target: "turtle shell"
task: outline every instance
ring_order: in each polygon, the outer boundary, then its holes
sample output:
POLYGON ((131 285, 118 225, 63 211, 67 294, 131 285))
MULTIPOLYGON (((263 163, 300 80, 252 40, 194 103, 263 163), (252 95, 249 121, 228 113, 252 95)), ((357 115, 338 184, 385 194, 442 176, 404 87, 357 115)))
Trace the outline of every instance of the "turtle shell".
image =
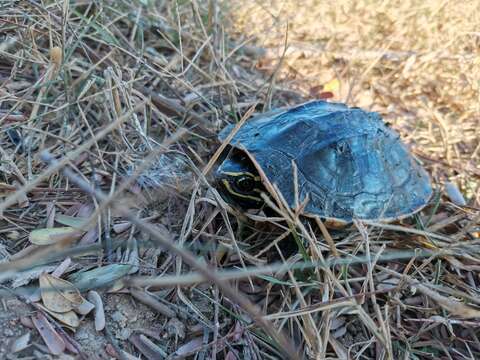
MULTIPOLYGON (((262 176, 266 177, 271 184, 275 184, 290 207, 295 207, 295 192, 297 192, 299 204, 306 200, 305 214, 349 222, 356 219, 391 221, 411 215, 425 206, 433 192, 428 174, 411 155, 396 133, 384 123, 379 114, 349 107, 344 104, 321 101, 313 101, 285 110, 275 110, 252 119, 241 127, 230 142, 231 146, 247 152, 262 176), (294 171, 297 172, 297 191, 294 185, 294 171)), ((223 142, 233 128, 231 124, 220 132, 219 137, 223 142)))

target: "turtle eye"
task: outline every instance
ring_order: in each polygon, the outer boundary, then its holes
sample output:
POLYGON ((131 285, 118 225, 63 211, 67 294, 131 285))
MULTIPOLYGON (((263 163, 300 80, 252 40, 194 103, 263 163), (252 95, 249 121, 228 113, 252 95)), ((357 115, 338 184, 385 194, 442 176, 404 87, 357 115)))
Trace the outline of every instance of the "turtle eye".
POLYGON ((240 191, 245 192, 250 192, 254 189, 255 185, 255 181, 249 176, 240 176, 236 181, 236 186, 240 191))

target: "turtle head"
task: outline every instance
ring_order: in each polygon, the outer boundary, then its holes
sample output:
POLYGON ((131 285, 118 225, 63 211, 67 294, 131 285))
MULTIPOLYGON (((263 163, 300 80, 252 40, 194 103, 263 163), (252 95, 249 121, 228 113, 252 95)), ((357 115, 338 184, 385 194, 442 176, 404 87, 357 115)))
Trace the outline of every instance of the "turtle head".
POLYGON ((220 164, 215 173, 216 186, 222 196, 226 202, 235 204, 245 209, 257 209, 262 207, 264 202, 261 196, 261 192, 266 192, 261 179, 251 160, 243 152, 233 152, 220 164))

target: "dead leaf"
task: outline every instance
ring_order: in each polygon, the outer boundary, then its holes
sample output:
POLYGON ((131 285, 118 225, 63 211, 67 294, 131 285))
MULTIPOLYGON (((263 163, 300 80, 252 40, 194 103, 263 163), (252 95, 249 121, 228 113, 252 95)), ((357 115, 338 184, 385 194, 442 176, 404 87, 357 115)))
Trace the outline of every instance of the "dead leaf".
POLYGON ((132 267, 131 265, 125 264, 112 264, 93 269, 88 271, 80 272, 70 275, 69 280, 81 291, 86 291, 91 289, 113 284, 115 280, 117 280, 128 274, 132 267))
POLYGON ((95 318, 95 327, 96 331, 102 331, 105 327, 105 316, 102 299, 101 298, 99 294, 95 291, 92 290, 88 292, 87 298, 95 307, 94 320, 95 318))
POLYGON ((83 302, 74 309, 78 314, 85 315, 95 308, 95 305, 85 299, 83 299, 83 302))
POLYGON ((64 313, 73 309, 82 303, 83 299, 79 291, 75 288, 73 284, 65 280, 57 278, 49 274, 45 273, 40 275, 39 279, 41 290, 41 295, 43 303, 49 310, 60 313, 64 313))
POLYGON ((113 231, 118 234, 123 232, 131 228, 131 222, 122 222, 113 225, 113 231))
POLYGON ((193 353, 203 346, 203 337, 198 337, 189 341, 183 345, 178 348, 175 353, 175 355, 180 356, 185 356, 189 354, 193 353))
POLYGON ((94 205, 90 203, 88 204, 82 204, 77 213, 78 217, 83 218, 89 218, 93 213, 94 209, 94 205))
POLYGON ((50 228, 33 230, 29 236, 29 241, 36 245, 48 245, 57 243, 61 242, 65 240, 69 240, 73 241, 80 238, 84 232, 71 227, 59 227, 57 228, 50 228))
POLYGON ((27 300, 33 303, 42 301, 41 300, 41 292, 40 288, 36 288, 31 294, 27 296, 27 300))
POLYGON ((52 311, 40 304, 36 304, 39 308, 51 315, 53 317, 69 327, 74 329, 78 327, 80 325, 80 321, 77 315, 74 311, 69 311, 61 313, 52 311))
POLYGON ((330 81, 324 84, 323 87, 323 91, 325 92, 329 92, 333 93, 337 92, 340 86, 340 81, 336 78, 335 78, 330 81))
POLYGON ((125 285, 123 279, 117 279, 119 280, 115 280, 114 283, 109 286, 107 292, 110 293, 115 293, 120 292, 124 289, 125 285))
POLYGON ((56 331, 44 315, 39 312, 34 316, 32 316, 32 321, 35 327, 44 341, 49 350, 51 354, 55 355, 59 355, 63 353, 66 347, 64 342, 62 338, 56 331))
POLYGON ((55 217, 55 221, 60 224, 80 230, 85 230, 85 227, 88 222, 88 218, 78 217, 65 215, 63 214, 59 214, 55 217))
POLYGON ((51 275, 57 278, 60 278, 66 270, 67 270, 71 263, 71 260, 68 256, 67 258, 62 261, 62 262, 55 270, 51 275))
POLYGON ((81 245, 85 245, 92 244, 98 239, 99 235, 98 227, 96 226, 90 229, 84 234, 79 243, 81 245))

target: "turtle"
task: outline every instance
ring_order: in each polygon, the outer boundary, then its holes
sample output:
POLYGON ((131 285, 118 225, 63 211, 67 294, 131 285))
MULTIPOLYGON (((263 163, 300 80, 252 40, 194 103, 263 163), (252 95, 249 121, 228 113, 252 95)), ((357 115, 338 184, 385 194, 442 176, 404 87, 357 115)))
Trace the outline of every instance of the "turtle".
MULTIPOLYGON (((214 174, 216 185, 223 199, 230 204, 243 209, 260 209, 266 205, 262 192, 268 194, 267 189, 276 189, 291 209, 302 203, 302 215, 320 218, 342 224, 358 220, 392 222, 413 215, 427 205, 432 194, 431 180, 428 174, 416 158, 412 156, 398 134, 384 122, 379 114, 341 103, 314 100, 290 108, 278 109, 259 115, 244 123, 231 139, 214 174)), ((233 124, 226 126, 217 136, 223 143, 234 128, 233 124)))

